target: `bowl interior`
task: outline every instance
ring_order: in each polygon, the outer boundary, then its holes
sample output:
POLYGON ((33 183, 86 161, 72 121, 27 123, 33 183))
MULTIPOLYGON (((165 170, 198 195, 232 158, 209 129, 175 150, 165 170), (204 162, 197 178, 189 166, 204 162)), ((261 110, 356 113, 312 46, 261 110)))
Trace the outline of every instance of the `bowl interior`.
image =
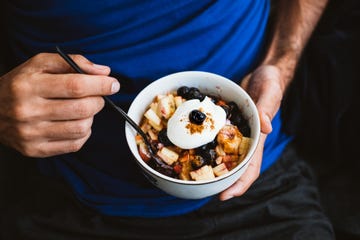
POLYGON ((138 124, 141 120, 144 113, 147 109, 149 105, 158 94, 165 94, 182 86, 195 87, 199 88, 202 92, 216 96, 218 96, 227 101, 233 101, 238 105, 246 119, 248 119, 251 131, 251 143, 248 154, 240 164, 226 174, 223 175, 211 180, 201 181, 189 181, 172 178, 162 174, 153 169, 144 162, 139 155, 135 139, 136 131, 127 123, 125 127, 125 131, 127 142, 131 151, 143 169, 163 179, 184 184, 192 184, 192 185, 208 183, 220 180, 236 172, 244 166, 250 159, 254 152, 259 140, 260 134, 260 124, 257 110, 255 105, 249 96, 239 85, 228 79, 212 73, 197 71, 186 71, 168 75, 153 82, 146 87, 139 93, 130 106, 128 113, 131 118, 138 124))

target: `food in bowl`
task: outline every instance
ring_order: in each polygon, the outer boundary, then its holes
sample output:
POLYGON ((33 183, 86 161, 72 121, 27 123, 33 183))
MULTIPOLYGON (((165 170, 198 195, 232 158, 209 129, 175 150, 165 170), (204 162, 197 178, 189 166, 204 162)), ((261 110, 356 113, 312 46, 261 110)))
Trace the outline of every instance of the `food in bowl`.
POLYGON ((230 101, 226 101, 219 96, 205 94, 195 87, 181 86, 174 91, 164 94, 160 94, 155 97, 144 113, 140 123, 141 128, 147 135, 151 143, 157 151, 157 155, 165 164, 160 164, 151 158, 143 139, 139 134, 135 136, 139 154, 143 161, 147 163, 150 167, 159 172, 170 177, 182 180, 195 181, 210 180, 227 173, 240 164, 248 153, 251 140, 251 131, 248 121, 243 115, 241 110, 235 102, 230 101))
POLYGON ((136 137, 137 131, 129 124, 125 123, 125 132, 128 145, 136 163, 140 168, 145 177, 155 186, 161 190, 173 196, 185 199, 199 199, 217 194, 228 188, 238 180, 243 175, 250 163, 259 142, 260 136, 260 122, 258 112, 255 104, 249 95, 235 82, 223 76, 209 72, 199 71, 184 71, 170 74, 155 80, 139 92, 129 107, 128 114, 138 125, 144 117, 144 114, 157 95, 161 94, 166 96, 169 93, 173 93, 182 86, 196 87, 208 96, 216 96, 229 103, 233 101, 241 109, 241 113, 247 121, 250 127, 249 129, 251 141, 248 152, 243 160, 232 170, 218 177, 207 180, 201 180, 195 181, 178 179, 161 173, 153 168, 141 158, 136 140, 140 139, 136 137))

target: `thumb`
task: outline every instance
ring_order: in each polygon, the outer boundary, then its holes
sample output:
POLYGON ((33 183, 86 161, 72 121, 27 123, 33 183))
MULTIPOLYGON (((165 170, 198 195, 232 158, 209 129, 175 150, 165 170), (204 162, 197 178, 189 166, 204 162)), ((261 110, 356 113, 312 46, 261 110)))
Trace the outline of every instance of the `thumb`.
POLYGON ((258 109, 260 121, 261 132, 265 134, 267 134, 271 133, 272 129, 271 118, 268 113, 267 114, 264 110, 258 109))

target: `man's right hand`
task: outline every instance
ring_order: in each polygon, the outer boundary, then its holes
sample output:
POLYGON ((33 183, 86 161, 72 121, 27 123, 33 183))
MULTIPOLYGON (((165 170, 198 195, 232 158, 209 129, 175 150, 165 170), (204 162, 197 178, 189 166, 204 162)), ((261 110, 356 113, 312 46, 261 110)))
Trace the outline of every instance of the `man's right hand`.
POLYGON ((12 147, 26 156, 35 157, 45 157, 78 151, 90 136, 93 117, 105 106, 102 96, 114 94, 119 90, 120 86, 117 80, 108 76, 110 72, 110 67, 93 64, 81 55, 70 55, 74 60, 87 74, 76 74, 71 68, 58 54, 40 53, 0 78, 0 143, 12 147))

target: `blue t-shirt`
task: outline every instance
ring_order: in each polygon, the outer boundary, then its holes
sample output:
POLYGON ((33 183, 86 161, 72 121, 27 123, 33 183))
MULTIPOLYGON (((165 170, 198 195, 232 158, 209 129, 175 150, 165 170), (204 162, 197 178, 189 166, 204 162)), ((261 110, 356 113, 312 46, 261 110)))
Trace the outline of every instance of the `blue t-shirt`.
MULTIPOLYGON (((41 52, 54 52, 54 46, 59 45, 69 53, 81 53, 94 62, 110 66, 113 75, 118 77, 121 83, 121 92, 110 97, 118 104, 126 109, 137 93, 153 80, 174 72, 188 70, 201 70, 219 74, 238 82, 254 67, 261 56, 263 49, 270 4, 268 0, 222 0, 218 1, 172 0, 141 1, 137 0, 106 0, 102 1, 68 0, 40 0, 36 1, 10 0, 6 4, 9 23, 8 35, 10 39, 12 56, 10 64, 16 65, 41 52)), ((67 184, 82 203, 106 215, 154 217, 178 215, 194 210, 205 204, 210 198, 195 200, 185 200, 168 195, 149 183, 134 161, 125 141, 124 130, 124 122, 112 109, 104 108, 94 119, 92 136, 79 152, 38 160, 39 167, 44 174, 61 179, 67 184)), ((281 132, 281 121, 279 113, 273 120, 273 132, 268 136, 265 147, 262 171, 269 167, 279 156, 290 138, 281 132)))

